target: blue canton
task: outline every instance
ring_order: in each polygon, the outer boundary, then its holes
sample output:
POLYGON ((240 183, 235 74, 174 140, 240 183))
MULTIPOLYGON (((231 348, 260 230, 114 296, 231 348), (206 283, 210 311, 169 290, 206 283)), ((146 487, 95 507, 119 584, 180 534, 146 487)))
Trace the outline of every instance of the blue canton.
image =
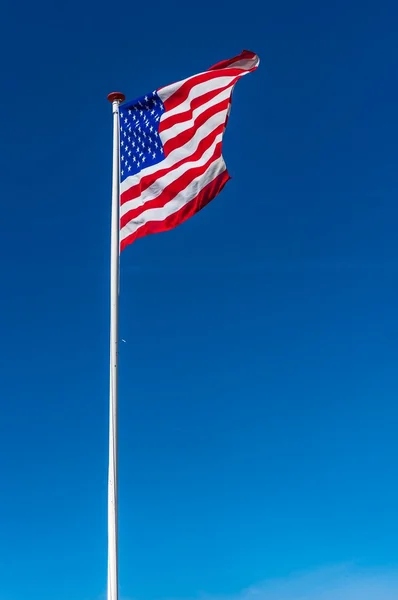
POLYGON ((123 104, 120 108, 120 163, 121 181, 147 167, 161 162, 164 158, 164 152, 159 133, 159 124, 161 116, 164 111, 164 106, 156 91, 144 97, 129 103, 123 104))

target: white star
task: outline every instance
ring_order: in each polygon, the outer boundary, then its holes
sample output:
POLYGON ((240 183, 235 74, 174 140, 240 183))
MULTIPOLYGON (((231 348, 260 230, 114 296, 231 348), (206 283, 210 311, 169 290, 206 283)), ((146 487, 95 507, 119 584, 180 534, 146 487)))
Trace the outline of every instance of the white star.
POLYGON ((124 170, 121 171, 122 177, 124 174, 124 170))
POLYGON ((144 155, 142 158, 142 162, 145 162, 146 159, 144 155))
POLYGON ((152 154, 152 158, 155 158, 156 157, 156 153, 155 152, 152 154))
POLYGON ((131 169, 131 165, 128 166, 128 171, 132 170, 131 169))

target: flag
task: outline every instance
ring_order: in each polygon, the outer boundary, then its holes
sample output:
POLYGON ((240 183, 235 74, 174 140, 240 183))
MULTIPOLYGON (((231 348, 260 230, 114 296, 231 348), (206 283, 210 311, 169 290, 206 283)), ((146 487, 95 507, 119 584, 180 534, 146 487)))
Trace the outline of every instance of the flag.
POLYGON ((120 108, 120 246, 121 250, 139 237, 172 229, 199 211, 219 193, 230 178, 222 154, 222 140, 230 109, 233 88, 240 78, 258 67, 259 57, 250 51, 243 51, 239 56, 220 62, 206 71, 167 86, 162 87, 135 101, 124 103, 120 108))

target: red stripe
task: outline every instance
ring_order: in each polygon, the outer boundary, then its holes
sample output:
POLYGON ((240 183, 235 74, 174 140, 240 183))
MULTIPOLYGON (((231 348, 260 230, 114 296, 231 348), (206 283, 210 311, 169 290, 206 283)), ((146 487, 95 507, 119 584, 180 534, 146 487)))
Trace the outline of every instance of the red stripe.
POLYGON ((224 124, 221 124, 207 136, 201 140, 195 152, 189 156, 185 156, 179 161, 170 167, 158 170, 140 179, 139 183, 124 191, 121 195, 121 205, 140 196, 143 192, 169 172, 176 169, 187 162, 194 162, 200 158, 204 153, 213 143, 215 139, 224 129, 224 124))
MULTIPOLYGON (((192 88, 199 83, 209 81, 217 77, 226 76, 241 76, 246 72, 252 72, 257 67, 252 67, 251 69, 243 70, 240 68, 233 67, 234 63, 243 60, 253 60, 257 55, 250 51, 244 50, 241 54, 233 58, 222 61, 212 66, 205 72, 191 77, 166 100, 164 102, 166 110, 170 110, 186 100, 192 88)), ((157 91, 160 92, 169 86, 164 86, 157 91)))
POLYGON ((212 70, 217 70, 226 68, 232 64, 238 61, 243 60, 248 60, 256 58, 256 54, 252 52, 247 50, 243 50, 239 56, 238 54, 235 58, 225 60, 218 63, 217 63, 208 69, 209 71, 212 70))
POLYGON ((217 70, 203 73, 192 77, 183 84, 167 99, 164 102, 165 111, 169 111, 186 101, 192 88, 198 84, 203 83, 221 77, 229 76, 232 77, 240 77, 246 72, 241 69, 234 68, 219 71, 217 70))
POLYGON ((194 111, 195 110, 209 101, 213 98, 227 89, 234 86, 239 78, 237 76, 231 83, 221 88, 207 92, 206 93, 194 98, 190 103, 186 111, 176 114, 169 118, 160 121, 159 126, 159 131, 160 133, 170 128, 176 124, 180 122, 184 122, 191 119, 194 111))
POLYGON ((129 211, 120 218, 120 227, 123 227, 147 210, 157 208, 162 208, 170 201, 176 197, 179 193, 187 188, 192 182, 195 179, 206 172, 210 165, 221 156, 221 152, 222 142, 220 141, 216 146, 212 155, 205 164, 191 169, 184 173, 177 179, 172 182, 162 190, 161 194, 155 198, 147 201, 143 204, 129 211))
POLYGON ((147 222, 131 235, 121 241, 121 251, 135 240, 146 235, 158 233, 170 230, 184 222, 198 212, 203 208, 220 193, 230 177, 227 171, 224 171, 205 187, 193 200, 186 204, 178 211, 164 220, 147 222))
MULTIPOLYGON (((230 101, 229 96, 227 99, 222 101, 217 104, 211 106, 197 117, 192 126, 164 143, 164 152, 166 157, 175 149, 185 146, 192 138, 197 130, 208 121, 211 117, 220 112, 224 111, 228 108, 230 101)), ((225 127, 225 118, 223 124, 225 127)))

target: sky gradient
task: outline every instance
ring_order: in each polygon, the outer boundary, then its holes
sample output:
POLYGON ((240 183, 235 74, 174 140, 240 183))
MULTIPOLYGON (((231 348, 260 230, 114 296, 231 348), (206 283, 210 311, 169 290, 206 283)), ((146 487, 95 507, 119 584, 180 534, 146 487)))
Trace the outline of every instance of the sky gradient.
POLYGON ((350 581, 361 587, 374 576, 384 593, 361 600, 389 600, 397 595, 398 484, 397 479, 398 320, 397 173, 398 103, 396 25, 398 7, 392 0, 321 3, 314 0, 269 2, 254 0, 246 10, 239 2, 116 4, 89 1, 60 3, 8 1, 1 7, 0 44, 3 60, 1 105, 2 211, 0 222, 0 357, 2 386, 0 424, 0 600, 23 600, 32 595, 43 600, 99 600, 106 590, 106 521, 110 226, 112 118, 106 95, 116 88, 132 99, 249 49, 260 55, 260 68, 237 84, 224 144, 224 156, 232 178, 220 196, 190 221, 173 231, 139 240, 122 253, 121 267, 120 332, 122 339, 120 361, 120 595, 135 600, 186 600, 198 597, 250 600, 245 592, 259 586, 264 599, 292 600, 298 597, 296 573, 307 573, 307 600, 313 600, 318 573, 323 572, 324 600, 357 600, 358 596, 335 593, 348 563, 350 581), (283 582, 286 597, 277 595, 277 581, 283 582))

